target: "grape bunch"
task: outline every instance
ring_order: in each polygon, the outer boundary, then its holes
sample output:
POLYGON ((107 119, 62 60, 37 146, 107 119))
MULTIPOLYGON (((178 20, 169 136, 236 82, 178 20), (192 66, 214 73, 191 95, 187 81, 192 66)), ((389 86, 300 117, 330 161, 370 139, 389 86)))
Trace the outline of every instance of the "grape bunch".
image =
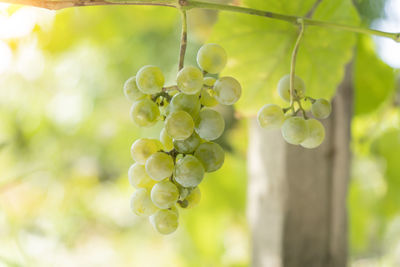
POLYGON ((131 148, 132 159, 136 162, 129 168, 128 175, 130 183, 136 189, 131 198, 131 208, 137 215, 148 216, 151 224, 160 234, 169 234, 177 230, 179 215, 178 208, 190 208, 195 206, 199 203, 201 196, 199 186, 206 172, 213 172, 221 168, 224 162, 224 151, 218 143, 212 142, 224 134, 225 122, 221 114, 212 108, 218 104, 231 105, 238 101, 241 95, 241 85, 237 80, 231 77, 221 77, 217 79, 207 74, 217 74, 226 66, 227 58, 225 50, 217 44, 206 44, 199 49, 197 56, 197 61, 200 68, 192 66, 185 66, 178 72, 175 85, 166 87, 162 71, 157 66, 145 66, 140 69, 135 76, 128 79, 124 85, 124 94, 133 103, 130 111, 130 115, 135 124, 141 127, 149 127, 163 120, 163 125, 159 139, 141 138, 135 141, 131 148))
MULTIPOLYGON (((300 145, 305 148, 316 148, 322 143, 325 137, 325 129, 321 122, 316 119, 325 119, 331 114, 331 105, 329 101, 323 98, 315 99, 305 95, 305 84, 301 78, 297 76, 294 76, 293 89, 293 102, 291 106, 287 108, 282 108, 275 104, 265 104, 259 111, 257 117, 259 125, 263 128, 272 129, 281 128, 281 132, 284 139, 287 142, 294 145, 300 145), (303 108, 302 101, 311 101, 311 114, 316 118, 308 118, 305 109, 303 108)), ((290 75, 288 74, 281 78, 277 87, 278 93, 281 98, 287 102, 290 102, 290 75)))

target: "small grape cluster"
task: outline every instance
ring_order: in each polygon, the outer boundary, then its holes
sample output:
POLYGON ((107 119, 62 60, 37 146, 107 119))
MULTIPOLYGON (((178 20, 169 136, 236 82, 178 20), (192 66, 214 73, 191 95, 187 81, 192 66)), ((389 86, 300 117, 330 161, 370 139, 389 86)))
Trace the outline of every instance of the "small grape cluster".
POLYGON ((133 102, 130 113, 132 119, 139 127, 149 127, 161 120, 164 124, 159 139, 141 138, 135 141, 131 148, 131 153, 135 163, 129 168, 128 175, 130 183, 136 189, 131 198, 131 208, 138 216, 149 216, 150 222, 157 231, 162 234, 170 234, 177 229, 179 216, 177 206, 183 208, 191 208, 199 203, 201 194, 198 186, 203 179, 205 173, 217 171, 224 163, 224 150, 216 143, 212 141, 220 137, 224 132, 225 122, 221 114, 216 110, 212 108, 218 104, 231 105, 238 101, 241 95, 241 85, 236 79, 229 77, 214 78, 206 74, 217 74, 226 66, 227 58, 225 50, 217 44, 206 44, 199 49, 197 56, 197 62, 201 69, 193 66, 187 66, 182 68, 177 75, 176 85, 164 87, 164 76, 161 70, 155 66, 143 66, 135 76, 128 79, 124 85, 124 95, 133 102))
MULTIPOLYGON (((299 77, 294 75, 293 90, 293 97, 292 105, 287 108, 282 108, 275 104, 266 104, 259 110, 257 118, 260 126, 267 129, 281 128, 281 132, 284 139, 289 143, 295 145, 300 145, 306 148, 316 148, 322 143, 325 137, 325 129, 321 122, 317 119, 324 119, 330 115, 331 111, 331 105, 329 101, 323 98, 315 99, 305 95, 305 82, 299 77), (312 103, 311 108, 311 113, 316 119, 312 118, 308 118, 305 110, 302 105, 302 101, 309 101, 312 103), (300 116, 297 115, 301 112, 300 116)), ((290 75, 288 74, 281 78, 277 87, 279 96, 284 100, 288 102, 291 102, 290 87, 290 75)))

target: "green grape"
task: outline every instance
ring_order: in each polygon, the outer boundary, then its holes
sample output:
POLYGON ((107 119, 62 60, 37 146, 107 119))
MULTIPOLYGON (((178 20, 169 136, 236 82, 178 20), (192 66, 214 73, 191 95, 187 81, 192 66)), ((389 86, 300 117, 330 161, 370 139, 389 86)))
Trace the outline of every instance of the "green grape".
POLYGON ((196 186, 186 198, 187 204, 186 208, 190 208, 194 207, 198 205, 201 199, 201 193, 199 188, 197 187, 196 186))
POLYGON ((180 195, 179 199, 182 200, 183 200, 187 197, 190 192, 190 189, 188 188, 183 187, 179 185, 178 187, 179 191, 179 195, 180 195))
POLYGON ((203 75, 201 71, 197 68, 192 66, 187 66, 182 69, 179 72, 177 76, 177 85, 181 92, 192 95, 199 93, 203 86, 203 75))
POLYGON ((210 88, 213 87, 216 81, 216 79, 212 77, 204 77, 203 82, 205 86, 210 88))
POLYGON ((168 180, 165 180, 158 183, 152 188, 151 193, 151 199, 156 206, 162 209, 164 209, 168 208, 172 206, 176 203, 179 198, 179 193, 178 189, 175 184, 174 184, 168 180))
POLYGON ((173 233, 177 229, 178 225, 178 216, 174 211, 166 209, 157 211, 154 215, 153 215, 149 217, 150 219, 150 223, 154 226, 155 230, 164 235, 173 233))
POLYGON ((321 98, 319 99, 318 99, 312 104, 311 109, 312 114, 317 118, 321 119, 325 119, 326 118, 330 115, 331 111, 331 105, 329 101, 325 99, 321 98))
POLYGON ((160 114, 161 116, 166 117, 170 114, 170 110, 171 108, 169 103, 165 101, 164 100, 164 104, 161 106, 159 106, 160 114))
POLYGON ((203 106, 210 107, 216 106, 218 103, 218 101, 214 98, 213 94, 213 90, 210 88, 213 87, 216 81, 216 79, 212 77, 205 77, 203 83, 204 81, 204 85, 205 85, 201 91, 200 100, 200 102, 203 106))
POLYGON ((224 119, 220 113, 214 110, 207 108, 205 108, 200 111, 199 116, 196 121, 196 125, 195 129, 199 136, 204 139, 209 140, 214 140, 221 136, 223 132, 225 127, 225 123, 224 119))
POLYGON ((182 93, 177 93, 179 94, 174 95, 170 103, 170 112, 178 111, 181 110, 185 111, 190 114, 193 118, 197 117, 198 114, 200 110, 200 106, 199 97, 196 95, 190 95, 182 93))
POLYGON ((308 135, 305 140, 300 145, 306 148, 315 148, 319 146, 323 141, 325 137, 325 129, 323 125, 318 120, 314 119, 308 119, 306 121, 308 129, 308 135))
POLYGON ((144 165, 145 164, 147 159, 153 154, 162 149, 162 145, 160 141, 155 139, 144 138, 140 138, 133 143, 131 147, 131 153, 133 160, 134 160, 139 163, 144 165))
POLYGON ((149 99, 145 98, 134 102, 131 108, 130 114, 132 119, 135 123, 136 124, 141 127, 149 127, 155 124, 159 118, 160 114, 158 106, 154 102, 149 99))
POLYGON ((259 111, 257 117, 258 122, 261 128, 272 129, 281 127, 285 119, 285 116, 283 111, 282 108, 277 105, 273 104, 265 104, 259 111))
POLYGON ((173 143, 173 139, 168 135, 165 129, 166 128, 163 128, 160 133, 160 140, 163 146, 165 151, 171 151, 174 147, 173 143))
POLYGON ((136 214, 140 216, 149 216, 155 213, 158 209, 153 203, 147 190, 143 188, 140 188, 135 191, 131 197, 131 210, 136 214))
POLYGON ((188 154, 193 153, 200 144, 201 140, 197 133, 193 132, 193 134, 188 138, 184 140, 175 140, 174 139, 173 144, 175 148, 179 153, 188 154))
POLYGON ((201 105, 208 107, 213 107, 217 105, 218 103, 218 102, 211 93, 211 89, 209 89, 203 88, 201 91, 201 96, 200 101, 201 105))
POLYGON ((227 62, 227 55, 225 50, 219 45, 210 43, 211 44, 206 44, 201 47, 198 52, 197 57, 197 61, 200 68, 211 74, 216 74, 222 71, 222 70, 225 66, 227 62))
MULTIPOLYGON (((278 93, 280 97, 284 100, 288 102, 290 102, 290 74, 286 74, 288 75, 283 76, 278 83, 278 93)), ((300 77, 296 76, 294 78, 294 87, 295 95, 300 98, 303 98, 305 93, 305 86, 304 82, 300 77)))
POLYGON ((281 128, 283 138, 289 143, 295 145, 297 145, 304 141, 308 135, 308 129, 307 124, 304 118, 300 117, 292 117, 287 119, 286 119, 281 128))
POLYGON ((172 157, 169 155, 163 152, 157 152, 153 154, 147 159, 147 160, 145 165, 146 171, 150 177, 157 181, 160 181, 172 175, 174 167, 174 163, 172 157))
POLYGON ((179 212, 177 207, 175 206, 177 205, 174 205, 170 207, 167 209, 173 212, 179 217, 179 212))
POLYGON ((239 82, 235 79, 231 77, 222 77, 217 80, 214 86, 215 98, 218 102, 224 105, 232 105, 238 101, 241 95, 241 86, 239 82))
POLYGON ((131 101, 135 101, 146 97, 146 95, 141 92, 138 88, 136 82, 136 77, 134 76, 132 77, 130 77, 125 83, 123 89, 125 95, 127 99, 131 101))
POLYGON ((129 181, 132 186, 136 188, 151 188, 155 185, 156 181, 155 181, 146 173, 145 166, 141 164, 137 163, 135 163, 129 168, 128 173, 128 175, 129 181))
POLYGON ((224 161, 224 151, 221 147, 221 146, 215 143, 211 142, 206 142, 208 143, 203 143, 199 145, 194 154, 194 155, 203 165, 206 172, 212 172, 218 170, 223 165, 224 161))
POLYGON ((176 163, 175 170, 174 175, 175 173, 175 179, 178 183, 184 187, 194 187, 198 185, 202 180, 204 176, 204 168, 201 162, 195 157, 191 155, 187 155, 181 159, 176 163))
POLYGON ((183 140, 189 137, 190 137, 193 132, 194 127, 194 123, 192 118, 187 112, 180 110, 181 111, 176 111, 170 114, 167 118, 165 124, 165 128, 168 135, 174 139, 179 140, 183 140))
POLYGON ((164 85, 165 79, 163 74, 160 68, 153 66, 148 65, 143 67, 138 71, 138 72, 136 76, 136 80, 139 90, 146 94, 155 94, 162 91, 162 89, 164 85))

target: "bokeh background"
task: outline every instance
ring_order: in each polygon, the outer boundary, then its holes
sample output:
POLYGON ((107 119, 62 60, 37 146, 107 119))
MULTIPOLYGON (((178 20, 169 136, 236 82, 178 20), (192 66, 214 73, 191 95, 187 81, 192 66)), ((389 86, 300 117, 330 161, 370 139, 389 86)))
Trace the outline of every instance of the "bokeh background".
MULTIPOLYGON (((172 84, 176 75, 180 33, 180 16, 176 10, 162 7, 93 7, 69 9, 55 12, 36 8, 0 4, 0 266, 249 266, 251 249, 246 219, 246 185, 247 121, 235 119, 233 110, 224 110, 228 130, 219 141, 227 151, 225 166, 216 173, 208 174, 201 185, 202 197, 200 205, 193 209, 181 212, 179 230, 170 236, 162 236, 153 230, 147 220, 136 216, 129 210, 129 198, 133 191, 128 182, 127 171, 131 163, 130 148, 133 141, 142 136, 158 137, 161 125, 148 129, 137 128, 129 118, 130 103, 123 97, 122 86, 125 80, 136 73, 141 66, 149 64, 158 65, 164 71, 168 84, 172 84)), ((356 61, 355 68, 375 63, 380 80, 369 79, 368 70, 355 77, 355 115, 353 121, 353 153, 352 176, 349 195, 350 231, 350 261, 353 266, 396 266, 400 261, 400 123, 397 76, 400 65, 400 46, 392 41, 379 38, 371 39, 359 37, 356 57, 363 53, 364 62, 356 61), (364 83, 373 84, 375 92, 362 92, 364 83), (380 100, 367 105, 370 97, 380 100)), ((400 3, 395 0, 363 1, 355 1, 364 25, 400 33, 400 3)), ((194 65, 197 50, 209 38, 218 19, 217 13, 208 11, 189 11, 189 43, 186 63, 194 65)))

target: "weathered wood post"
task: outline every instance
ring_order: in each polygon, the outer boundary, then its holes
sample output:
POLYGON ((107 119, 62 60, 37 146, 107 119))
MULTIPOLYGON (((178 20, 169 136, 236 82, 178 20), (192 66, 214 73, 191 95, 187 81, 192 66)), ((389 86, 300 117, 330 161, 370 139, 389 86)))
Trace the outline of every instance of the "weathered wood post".
POLYGON ((339 88, 333 103, 333 111, 330 117, 323 122, 326 128, 326 138, 323 144, 319 148, 311 150, 286 144, 281 137, 279 129, 273 132, 259 128, 255 119, 250 122, 250 138, 248 158, 249 181, 248 192, 248 214, 252 235, 252 267, 326 267, 345 267, 347 262, 347 197, 350 163, 350 126, 352 111, 352 93, 351 72, 349 67, 345 78, 339 88))

